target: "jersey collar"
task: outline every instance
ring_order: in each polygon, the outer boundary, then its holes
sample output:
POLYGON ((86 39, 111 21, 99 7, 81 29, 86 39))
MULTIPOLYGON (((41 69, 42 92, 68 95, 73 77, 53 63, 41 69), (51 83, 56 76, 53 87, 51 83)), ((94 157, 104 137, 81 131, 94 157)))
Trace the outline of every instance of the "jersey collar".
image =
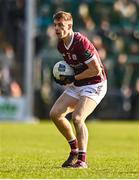
POLYGON ((73 42, 74 37, 74 33, 73 32, 71 40, 68 46, 65 45, 65 42, 64 44, 64 46, 68 51, 71 46, 73 42))

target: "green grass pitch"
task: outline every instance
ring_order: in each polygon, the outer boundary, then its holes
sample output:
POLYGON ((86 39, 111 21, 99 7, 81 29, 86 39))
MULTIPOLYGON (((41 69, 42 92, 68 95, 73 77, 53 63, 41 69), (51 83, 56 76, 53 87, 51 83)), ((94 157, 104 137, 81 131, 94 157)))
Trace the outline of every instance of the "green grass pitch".
POLYGON ((28 124, 6 123, 0 123, 0 178, 37 178, 70 179, 80 179, 111 178, 127 178, 125 179, 134 178, 139 178, 139 122, 116 122, 111 121, 104 122, 98 121, 88 121, 87 125, 89 132, 89 137, 88 152, 87 156, 89 167, 88 169, 65 169, 61 168, 61 165, 68 155, 69 149, 68 145, 65 140, 58 131, 54 125, 54 124, 48 121, 42 123, 36 124, 28 124))

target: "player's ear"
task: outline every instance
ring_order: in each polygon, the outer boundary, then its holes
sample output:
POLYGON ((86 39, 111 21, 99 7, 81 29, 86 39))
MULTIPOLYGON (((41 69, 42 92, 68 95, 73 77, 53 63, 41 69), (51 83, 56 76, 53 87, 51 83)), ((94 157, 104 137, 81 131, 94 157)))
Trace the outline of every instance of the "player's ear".
POLYGON ((72 24, 68 24, 68 29, 70 30, 72 28, 72 24))

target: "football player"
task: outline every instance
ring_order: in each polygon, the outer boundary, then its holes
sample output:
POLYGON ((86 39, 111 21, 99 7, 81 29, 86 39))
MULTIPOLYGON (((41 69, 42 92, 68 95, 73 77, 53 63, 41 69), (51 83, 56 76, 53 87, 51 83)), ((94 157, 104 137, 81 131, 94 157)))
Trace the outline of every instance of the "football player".
POLYGON ((78 32, 73 32, 73 19, 71 13, 60 11, 53 15, 54 25, 55 31, 58 38, 58 50, 62 55, 65 61, 74 69, 75 75, 73 76, 62 76, 60 81, 57 82, 62 85, 70 84, 70 85, 57 100, 53 106, 50 112, 50 116, 53 121, 58 129, 68 142, 71 150, 68 158, 62 165, 62 167, 83 168, 87 168, 88 166, 86 158, 88 139, 88 130, 85 123, 86 118, 93 112, 96 107, 101 101, 105 95, 107 90, 107 81, 105 71, 98 53, 93 44, 89 41, 87 37, 78 32), (70 122, 66 119, 66 115, 72 112, 72 118, 76 133, 76 136, 74 133, 70 122))

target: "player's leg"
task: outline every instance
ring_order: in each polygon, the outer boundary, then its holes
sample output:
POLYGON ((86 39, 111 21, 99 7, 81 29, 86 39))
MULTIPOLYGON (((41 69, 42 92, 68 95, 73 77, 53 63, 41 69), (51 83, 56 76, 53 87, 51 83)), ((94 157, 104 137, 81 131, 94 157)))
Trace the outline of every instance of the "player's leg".
POLYGON ((70 96, 64 93, 58 98, 58 99, 55 103, 50 112, 50 116, 58 129, 61 133, 67 140, 70 146, 71 150, 70 154, 68 158, 62 165, 62 167, 69 167, 73 165, 77 159, 78 149, 78 145, 77 140, 73 132, 71 125, 67 119, 65 117, 67 114, 73 111, 78 101, 77 99, 70 96))
POLYGON ((83 168, 87 167, 86 163, 86 155, 88 140, 88 130, 85 123, 86 118, 91 114, 96 107, 97 106, 96 102, 88 97, 83 96, 83 97, 80 98, 80 100, 77 105, 75 110, 72 115, 73 122, 75 127, 77 139, 78 139, 78 145, 79 149, 78 160, 79 160, 75 166, 83 166, 83 168))
POLYGON ((70 140, 75 138, 75 136, 72 129, 71 125, 67 119, 65 117, 68 113, 73 112, 74 109, 78 101, 77 99, 70 96, 64 93, 57 99, 57 100, 53 106, 50 112, 50 116, 53 121, 58 129, 67 140, 70 141, 70 140))
POLYGON ((78 141, 79 152, 78 157, 79 160, 77 162, 74 167, 86 167, 86 162, 85 164, 86 159, 86 155, 88 140, 88 131, 86 126, 85 123, 86 118, 93 112, 96 107, 101 101, 105 95, 107 90, 107 81, 104 81, 104 82, 96 84, 97 85, 89 85, 81 88, 80 95, 81 97, 76 107, 74 113, 73 111, 73 116, 72 116, 75 128, 78 141))

